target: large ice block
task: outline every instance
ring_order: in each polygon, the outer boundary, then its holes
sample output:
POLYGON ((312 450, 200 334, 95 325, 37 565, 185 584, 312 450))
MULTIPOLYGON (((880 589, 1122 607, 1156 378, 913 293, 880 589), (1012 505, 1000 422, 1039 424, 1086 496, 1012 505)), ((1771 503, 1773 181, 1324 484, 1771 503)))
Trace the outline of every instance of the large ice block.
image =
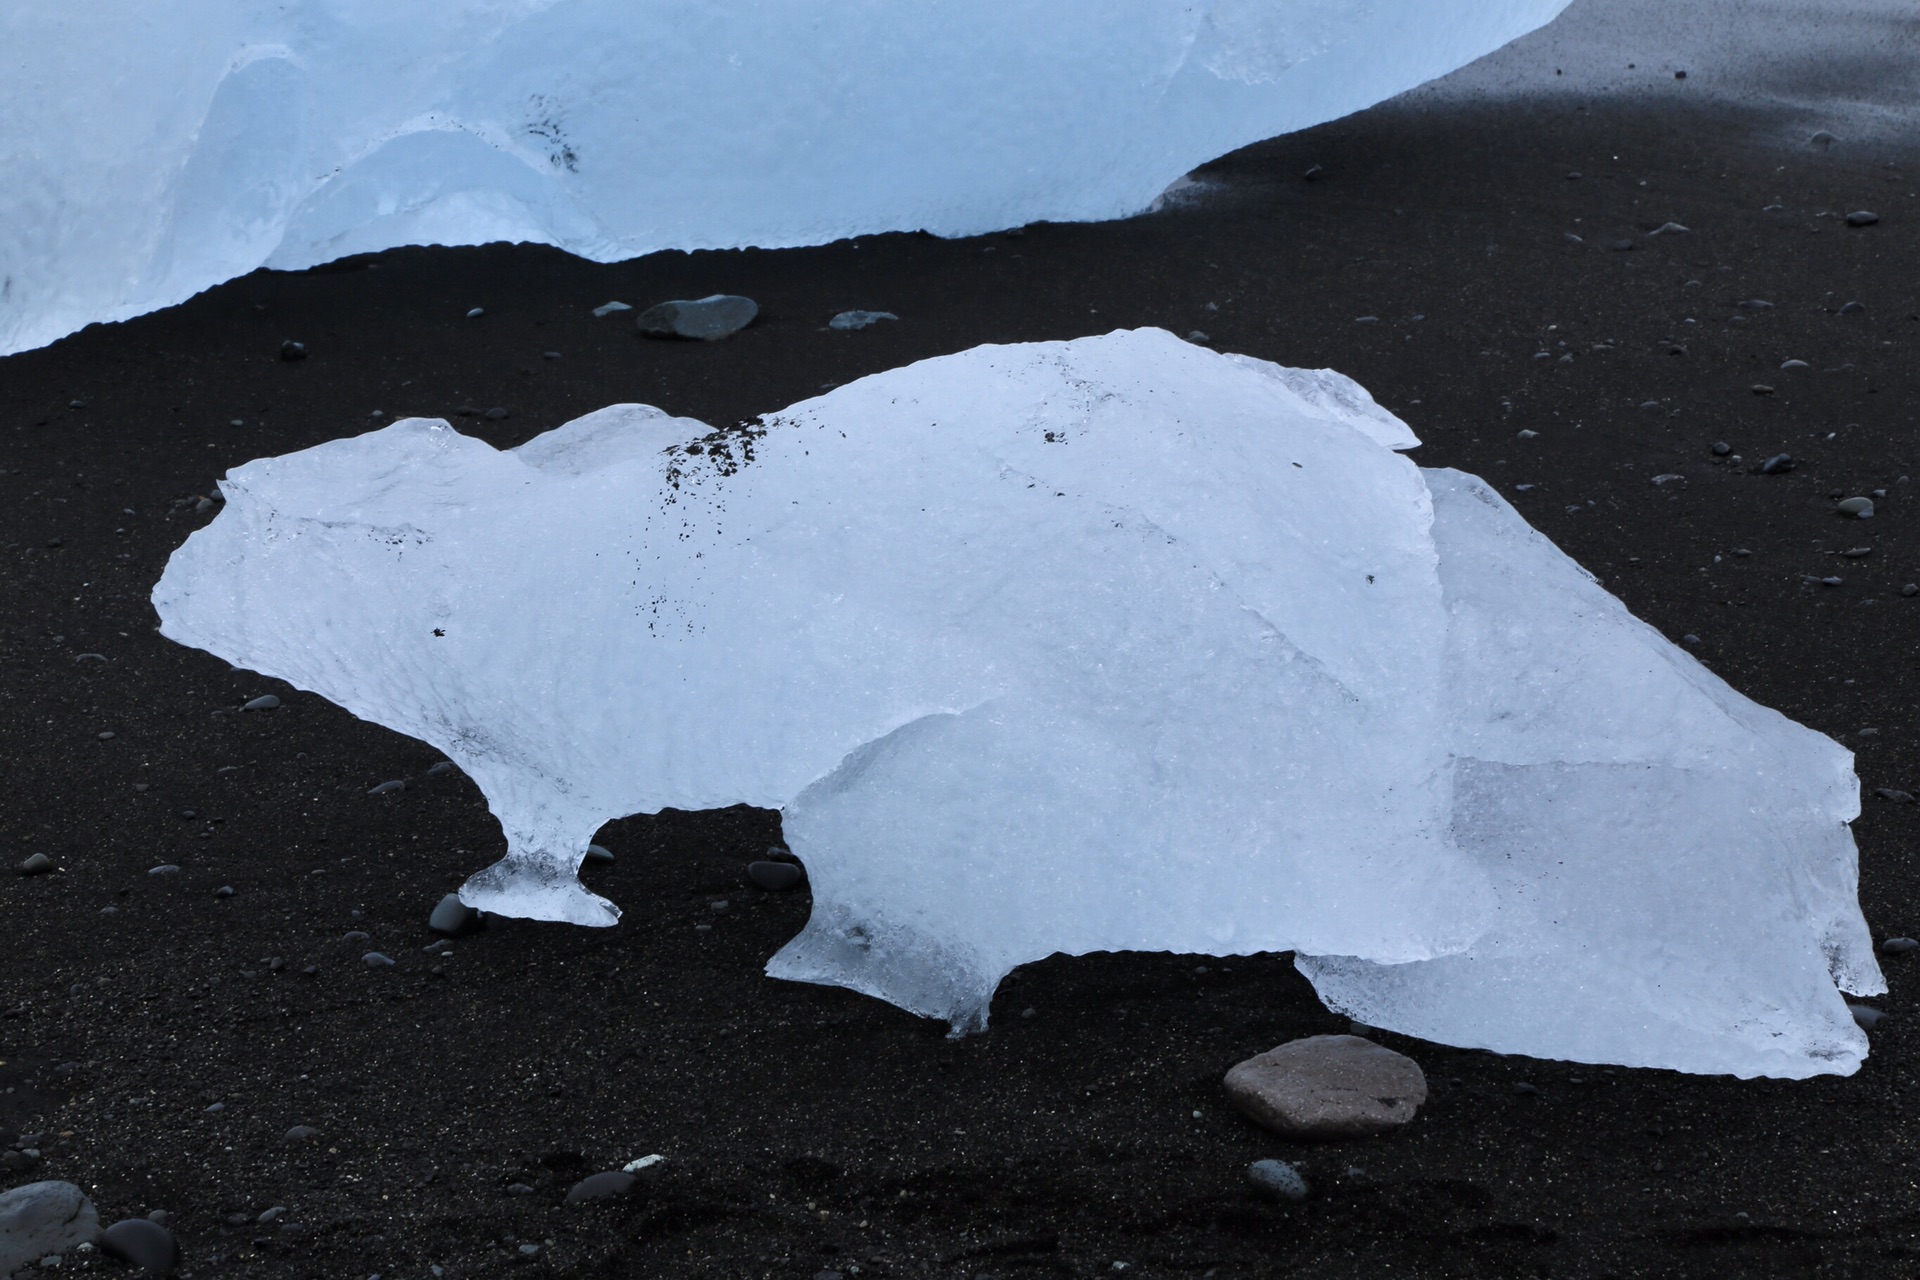
POLYGON ((130 0, 14 0, 0 9, 0 355, 44 344, 91 322, 137 316, 259 267, 295 268, 401 244, 549 243, 601 262, 672 248, 801 245, 891 229, 964 235, 1043 219, 1082 220, 1136 213, 1192 167, 1243 144, 1347 114, 1465 64, 1554 17, 1567 0, 968 0, 738 0, 701 4, 659 0, 179 0, 162 6, 130 0))
POLYGON ((1837 992, 1882 989, 1853 893, 1856 785, 1847 752, 1743 698, 1628 613, 1477 480, 1408 462, 1413 435, 1349 379, 1227 356, 1145 329, 1065 342, 979 348, 866 378, 741 429, 721 431, 632 404, 599 411, 505 452, 424 419, 234 469, 224 511, 176 552, 153 596, 166 635, 299 685, 442 749, 479 783, 507 834, 508 854, 461 889, 468 903, 505 914, 608 925, 618 912, 574 878, 594 830, 625 813, 749 803, 778 809, 814 888, 811 922, 769 965, 777 976, 841 984, 974 1030, 1010 969, 1052 953, 1145 948, 1228 955, 1289 949, 1330 1002, 1374 1023, 1458 1044, 1691 1070, 1789 1075, 1852 1070, 1866 1049, 1837 992))

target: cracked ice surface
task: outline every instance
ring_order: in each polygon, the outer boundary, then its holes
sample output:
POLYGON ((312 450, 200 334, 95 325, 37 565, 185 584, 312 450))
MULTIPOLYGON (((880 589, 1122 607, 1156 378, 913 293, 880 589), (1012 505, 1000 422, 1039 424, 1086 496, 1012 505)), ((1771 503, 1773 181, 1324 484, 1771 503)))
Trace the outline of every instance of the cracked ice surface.
POLYGON ((1442 1041, 1547 1056, 1747 1075, 1851 1072, 1867 1049, 1838 992, 1884 990, 1856 902, 1852 757, 1836 744, 1752 703, 1642 624, 1473 476, 1418 469, 1398 451, 1418 441, 1350 379, 1224 356, 1148 329, 1064 342, 980 348, 863 379, 742 429, 722 432, 639 405, 611 406, 505 452, 420 418, 233 470, 223 511, 176 552, 153 596, 167 636, 304 687, 444 751, 479 783, 506 832, 509 853, 461 889, 468 903, 508 915, 610 925, 619 913, 574 878, 590 837, 613 816, 744 802, 777 809, 814 886, 811 922, 768 966, 776 976, 845 985, 965 1029, 983 1026, 994 986, 1013 967, 1056 952, 1145 949, 1221 954, 1289 950, 1329 1003, 1368 1022, 1442 1041))
POLYGON ((754 0, 692 5, 674 0, 183 0, 160 6, 133 0, 18 0, 0 8, 0 355, 45 344, 90 322, 136 316, 262 266, 292 269, 401 244, 549 243, 602 262, 669 248, 801 245, 891 229, 966 235, 1042 219, 1079 220, 1134 214, 1192 167, 1244 144, 1350 113, 1466 64, 1554 17, 1567 0, 974 0, 754 0))

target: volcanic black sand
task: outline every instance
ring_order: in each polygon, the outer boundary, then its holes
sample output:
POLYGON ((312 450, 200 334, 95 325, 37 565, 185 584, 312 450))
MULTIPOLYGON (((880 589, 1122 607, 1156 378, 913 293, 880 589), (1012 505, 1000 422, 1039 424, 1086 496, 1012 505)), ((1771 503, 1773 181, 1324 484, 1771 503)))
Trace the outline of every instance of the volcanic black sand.
MULTIPOLYGON (((778 815, 745 809, 626 818, 600 833, 618 860, 584 874, 628 914, 608 931, 503 921, 431 958, 428 909, 503 845, 476 789, 459 775, 424 778, 437 753, 288 687, 159 638, 147 594, 226 467, 423 414, 505 447, 610 402, 639 401, 727 425, 869 373, 968 347, 1158 325, 1231 351, 1352 374, 1424 438, 1416 460, 1478 472, 1634 610, 1753 698, 1840 739, 1859 754, 1861 901, 1876 938, 1920 932, 1919 807, 1875 798, 1874 787, 1919 791, 1913 669, 1920 571, 1920 215, 1913 158, 1867 144, 1769 146, 1725 113, 1568 104, 1424 114, 1396 105, 1243 151, 1203 170, 1199 197, 1129 221, 948 240, 889 234, 800 251, 675 254, 601 267, 540 248, 404 249, 300 274, 255 273, 172 309, 0 361, 0 656, 0 846, 8 866, 45 851, 57 873, 0 876, 0 1127, 41 1137, 38 1167, 5 1178, 74 1180, 109 1219, 169 1209, 193 1276, 759 1276, 1436 1276, 1915 1275, 1920 1263, 1914 1136, 1915 958, 1889 957, 1888 1016, 1855 1077, 1746 1082, 1499 1056, 1379 1034, 1426 1069, 1433 1096, 1395 1135, 1320 1147, 1276 1140, 1226 1108, 1219 1081, 1233 1062, 1295 1036, 1346 1029, 1280 956, 1096 955, 1030 965, 1002 987, 989 1033, 963 1040, 870 998, 766 979, 760 966, 806 919, 807 896, 750 889, 743 868, 779 837, 778 815), (654 342, 591 307, 744 292, 764 308, 753 328, 718 344, 654 342), (583 1210, 560 1203, 575 1178, 655 1152, 666 1158, 646 1196, 583 1210), (1265 1155, 1299 1162, 1315 1190, 1299 1207, 1258 1200, 1243 1170, 1265 1155), (901 318, 854 334, 824 328, 841 308, 890 309, 901 318), (1885 489, 1875 520, 1845 522, 1833 499, 1885 489), (235 711, 271 691, 280 710, 235 711)), ((118 1270, 101 1256, 69 1255, 67 1271, 118 1270)))

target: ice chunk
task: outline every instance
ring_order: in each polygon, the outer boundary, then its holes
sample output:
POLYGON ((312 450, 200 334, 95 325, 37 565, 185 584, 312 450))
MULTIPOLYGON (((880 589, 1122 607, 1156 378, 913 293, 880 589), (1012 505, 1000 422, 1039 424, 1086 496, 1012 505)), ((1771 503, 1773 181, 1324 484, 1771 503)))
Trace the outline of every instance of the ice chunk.
POLYGON ((80 23, 60 0, 16 0, 0 25, 7 69, 0 91, 0 355, 44 344, 91 322, 135 316, 261 266, 291 269, 399 244, 537 241, 607 262, 666 248, 800 245, 892 229, 964 235, 1042 219, 1080 220, 1136 213, 1193 166, 1246 143, 1344 115, 1468 63, 1555 16, 1567 0, 1142 0, 876 4, 781 0, 691 6, 671 0, 410 0, 321 6, 181 0, 159 13, 133 0, 100 0, 80 23))
POLYGON ((983 1026, 994 986, 1013 966, 1057 952, 1154 948, 1220 954, 1290 949, 1330 1001, 1372 1024, 1515 1051, 1752 1074, 1851 1070, 1866 1049, 1834 988, 1881 989, 1853 897, 1853 779, 1845 751, 1745 700, 1640 624, 1475 480, 1410 464, 1411 433, 1349 379, 1224 355, 1149 329, 1065 342, 974 349, 868 378, 729 432, 632 404, 598 411, 506 453, 423 419, 237 468, 223 483, 227 506, 175 554, 153 596, 164 634, 316 692, 441 750, 482 788, 508 836, 508 855, 462 887, 463 901, 500 914, 606 924, 618 911, 574 879, 594 830, 624 813, 741 803, 776 807, 813 888, 813 918, 768 966, 778 976, 846 985, 965 1029, 983 1026))

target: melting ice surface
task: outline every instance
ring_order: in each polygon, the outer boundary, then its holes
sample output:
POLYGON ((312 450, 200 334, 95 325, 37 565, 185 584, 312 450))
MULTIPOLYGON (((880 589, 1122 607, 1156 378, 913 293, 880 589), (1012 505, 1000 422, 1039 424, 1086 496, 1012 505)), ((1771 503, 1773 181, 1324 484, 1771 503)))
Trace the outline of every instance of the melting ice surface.
POLYGON ((1556 16, 1568 0, 734 0, 177 0, 157 7, 148 0, 12 0, 0 8, 0 355, 44 344, 91 322, 136 316, 262 266, 292 269, 401 244, 549 243, 602 262, 669 248, 798 245, 889 229, 964 235, 1042 219, 1078 220, 1134 214, 1192 167, 1244 144, 1353 112, 1468 63, 1556 16))
POLYGON ((595 829, 621 814, 743 803, 776 808, 814 886, 812 920, 769 964, 775 976, 848 986, 964 1029, 983 1027, 995 984, 1013 967, 1056 952, 1134 949, 1229 954, 1288 949, 1330 1005, 1366 1022, 1441 1041, 1551 1057, 1750 1075, 1852 1072, 1868 1048, 1838 993, 1884 991, 1856 899, 1857 784, 1845 749, 1742 696, 1637 619, 1474 476, 1413 466, 1411 432, 1347 378, 1221 355, 1147 329, 1065 342, 979 348, 866 378, 731 432, 637 405, 611 406, 505 452, 421 418, 233 470, 223 512, 175 553, 153 595, 166 636, 284 679, 442 750, 479 783, 507 834, 508 854, 462 887, 467 903, 506 915, 610 925, 619 913, 574 878, 595 829))

